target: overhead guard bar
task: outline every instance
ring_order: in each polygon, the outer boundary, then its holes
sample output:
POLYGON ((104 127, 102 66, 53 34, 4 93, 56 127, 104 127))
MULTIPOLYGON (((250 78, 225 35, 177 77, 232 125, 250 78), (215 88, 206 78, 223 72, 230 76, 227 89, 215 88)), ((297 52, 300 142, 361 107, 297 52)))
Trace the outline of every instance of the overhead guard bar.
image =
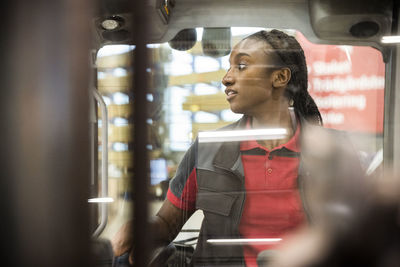
MULTIPOLYGON (((97 89, 93 88, 92 92, 101 109, 102 129, 102 151, 101 174, 101 192, 100 197, 104 198, 108 197, 108 114, 107 107, 101 95, 97 89)), ((108 203, 100 203, 100 213, 101 219, 100 223, 92 235, 92 237, 98 237, 102 232, 107 225, 108 217, 108 206, 107 208, 108 203)))

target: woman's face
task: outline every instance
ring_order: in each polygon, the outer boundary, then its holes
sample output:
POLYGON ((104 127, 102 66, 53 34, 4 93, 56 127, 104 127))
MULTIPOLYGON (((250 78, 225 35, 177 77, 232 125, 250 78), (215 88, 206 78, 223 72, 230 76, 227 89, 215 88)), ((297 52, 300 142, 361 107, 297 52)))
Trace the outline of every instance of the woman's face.
POLYGON ((227 101, 230 103, 231 110, 236 113, 240 113, 252 116, 257 115, 263 112, 267 112, 273 89, 272 84, 272 72, 274 66, 271 61, 271 56, 266 53, 268 46, 262 41, 251 39, 245 39, 236 45, 233 49, 229 61, 231 66, 221 82, 226 86, 225 92, 227 101))

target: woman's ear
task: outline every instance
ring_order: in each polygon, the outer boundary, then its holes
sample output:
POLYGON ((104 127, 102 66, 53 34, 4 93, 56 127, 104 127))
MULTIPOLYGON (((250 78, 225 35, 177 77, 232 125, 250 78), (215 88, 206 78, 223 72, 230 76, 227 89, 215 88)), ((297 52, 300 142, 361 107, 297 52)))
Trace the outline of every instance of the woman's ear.
POLYGON ((289 68, 282 68, 273 72, 273 86, 274 88, 278 88, 285 87, 289 82, 291 78, 291 72, 289 68))

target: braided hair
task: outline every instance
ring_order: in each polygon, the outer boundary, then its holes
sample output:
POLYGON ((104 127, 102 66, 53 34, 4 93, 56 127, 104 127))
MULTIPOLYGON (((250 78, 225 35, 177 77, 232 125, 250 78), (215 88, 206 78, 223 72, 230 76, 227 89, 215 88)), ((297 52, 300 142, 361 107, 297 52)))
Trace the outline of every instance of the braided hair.
POLYGON ((291 73, 291 77, 289 82, 285 91, 285 95, 289 100, 293 100, 293 106, 295 111, 301 116, 305 118, 308 122, 319 125, 322 125, 322 117, 313 99, 307 91, 308 85, 308 75, 306 62, 303 49, 294 37, 290 36, 283 32, 278 30, 272 30, 270 31, 260 31, 245 38, 246 39, 253 39, 265 42, 271 47, 280 60, 280 64, 290 69, 291 73))

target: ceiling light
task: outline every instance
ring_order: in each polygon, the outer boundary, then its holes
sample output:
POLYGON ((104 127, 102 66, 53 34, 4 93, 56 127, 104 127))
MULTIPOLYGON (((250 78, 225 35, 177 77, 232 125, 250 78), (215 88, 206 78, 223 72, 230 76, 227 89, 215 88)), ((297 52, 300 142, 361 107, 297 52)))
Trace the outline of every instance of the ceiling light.
POLYGON ((119 28, 119 22, 115 20, 109 19, 104 20, 101 24, 102 26, 105 30, 113 30, 117 28, 118 26, 119 28))
POLYGON ((111 30, 115 30, 121 27, 124 21, 122 17, 118 16, 112 16, 105 19, 101 22, 101 27, 106 30, 111 31, 111 30))

